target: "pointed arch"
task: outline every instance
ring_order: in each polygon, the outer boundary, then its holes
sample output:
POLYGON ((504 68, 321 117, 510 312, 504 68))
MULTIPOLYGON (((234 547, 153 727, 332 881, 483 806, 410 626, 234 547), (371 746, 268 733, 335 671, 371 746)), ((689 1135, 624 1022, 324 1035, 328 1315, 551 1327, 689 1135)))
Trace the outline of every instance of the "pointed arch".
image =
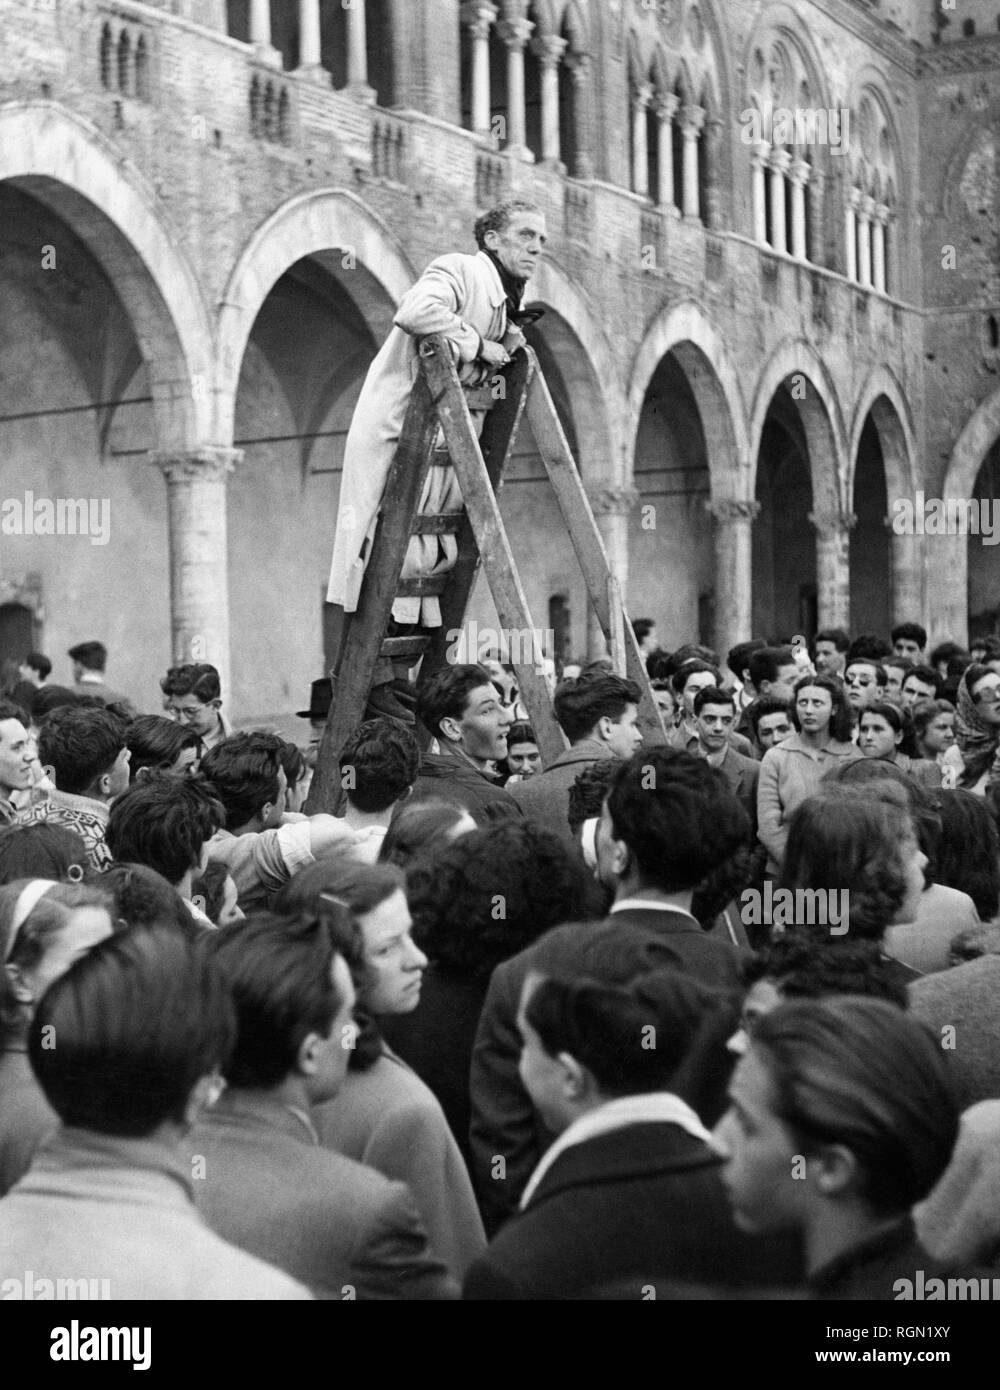
POLYGON ((781 385, 793 377, 792 398, 796 403, 808 446, 814 509, 844 511, 844 476, 847 453, 846 434, 835 388, 830 373, 811 345, 803 339, 788 338, 778 345, 765 365, 755 390, 750 417, 750 429, 752 487, 756 481, 756 468, 765 421, 773 398, 781 385))

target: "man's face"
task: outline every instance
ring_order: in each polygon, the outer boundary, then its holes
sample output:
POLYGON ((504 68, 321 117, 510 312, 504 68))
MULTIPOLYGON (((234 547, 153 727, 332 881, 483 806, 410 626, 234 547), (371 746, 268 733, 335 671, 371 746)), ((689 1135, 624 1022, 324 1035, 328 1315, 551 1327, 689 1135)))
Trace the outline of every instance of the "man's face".
POLYGON ((404 1014, 413 1010, 419 1002, 422 974, 427 964, 427 958, 414 942, 410 933, 412 921, 403 889, 398 889, 369 912, 359 916, 367 978, 364 1003, 374 1016, 404 1014))
POLYGON ((492 250, 506 270, 516 278, 526 280, 533 275, 547 240, 547 230, 544 214, 525 211, 516 211, 502 231, 489 231, 485 237, 486 246, 492 250))
POLYGON ((888 720, 880 714, 862 712, 859 725, 858 745, 865 757, 872 758, 891 759, 902 737, 892 727, 888 720))
POLYGON ((893 650, 895 655, 907 658, 915 662, 923 662, 923 651, 914 639, 900 637, 893 643, 893 650))
POLYGON ((472 758, 482 762, 505 758, 507 751, 507 731, 512 720, 510 714, 503 706, 495 686, 489 683, 470 691, 465 712, 457 722, 462 736, 462 748, 472 758))
POLYGON ((817 674, 836 675, 842 674, 845 662, 845 653, 838 651, 834 642, 826 640, 821 640, 816 642, 815 651, 815 662, 817 674))
POLYGON ((676 705, 672 691, 664 689, 653 690, 654 699, 661 714, 665 725, 669 728, 673 723, 676 705))
POLYGON ((793 698, 795 684, 800 674, 798 666, 794 662, 780 666, 773 681, 761 681, 760 694, 781 700, 790 704, 793 698))
POLYGON ((689 719, 694 719, 694 698, 700 690, 716 685, 716 680, 712 672, 694 672, 687 679, 682 690, 682 697, 685 714, 689 719))
POLYGON ((878 686, 876 668, 869 663, 855 662, 846 668, 845 677, 845 686, 847 699, 852 708, 859 709, 874 703, 879 699, 882 688, 878 686))
POLYGON ((901 668, 891 665, 886 665, 885 668, 887 677, 886 692, 887 696, 892 697, 901 697, 902 685, 904 672, 901 668))
POLYGON ((991 671, 988 676, 983 676, 973 687, 971 693, 981 719, 986 723, 993 726, 1000 725, 1000 675, 991 671))
POLYGON ((209 736, 216 728, 221 699, 203 701, 189 691, 188 694, 171 696, 165 708, 171 716, 193 730, 201 737, 209 736))
POLYGON ((700 745, 703 751, 708 754, 721 752, 727 745, 729 736, 735 721, 734 709, 728 703, 718 704, 707 703, 702 708, 701 712, 696 718, 696 724, 700 745))
POLYGON ((12 792, 30 787, 32 778, 33 747, 27 731, 18 719, 0 719, 0 796, 8 801, 12 792))
POLYGON ((789 736, 792 731, 792 727, 789 716, 782 711, 761 716, 758 723, 758 731, 757 740, 761 747, 765 751, 789 736))
POLYGON ((309 1100, 313 1104, 332 1099, 341 1089, 347 1072, 351 1051, 357 1033, 354 1017, 356 993, 349 969, 342 956, 334 954, 330 971, 331 983, 341 1001, 340 1007, 335 1015, 327 1038, 317 1045, 314 1056, 315 1071, 308 1079, 309 1100))
POLYGON ((809 1181, 795 1178, 797 1146, 789 1130, 775 1112, 775 1100, 770 1078, 753 1047, 738 1063, 729 1090, 730 1106, 716 1127, 713 1135, 727 1157, 721 1174, 737 1225, 744 1231, 759 1232, 795 1229, 802 1221, 801 1204, 809 1181))
POLYGON ((904 705, 911 708, 921 700, 936 698, 936 692, 934 687, 913 674, 908 674, 902 684, 901 694, 904 705))
POLYGON ((658 633, 655 625, 647 634, 639 645, 642 653, 647 655, 657 650, 659 644, 658 633))
POLYGON ((541 765, 540 751, 534 742, 522 742, 508 746, 507 762, 512 774, 519 775, 524 778, 530 778, 540 771, 541 765))
POLYGON ((276 828, 280 823, 286 809, 287 799, 287 777, 283 767, 279 767, 277 776, 278 786, 276 798, 263 820, 264 828, 276 828))
POLYGON ((642 743, 643 735, 637 723, 638 707, 630 702, 617 721, 606 720, 606 728, 605 741, 616 757, 628 760, 642 743))

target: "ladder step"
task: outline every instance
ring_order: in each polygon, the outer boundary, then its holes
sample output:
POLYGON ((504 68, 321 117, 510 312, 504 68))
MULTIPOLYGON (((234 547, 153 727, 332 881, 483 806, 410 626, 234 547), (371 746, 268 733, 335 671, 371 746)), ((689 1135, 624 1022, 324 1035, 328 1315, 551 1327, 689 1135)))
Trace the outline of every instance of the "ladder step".
POLYGON ((396 597, 418 597, 439 596, 445 591, 448 581, 448 574, 434 576, 405 579, 401 580, 396 589, 396 597))
POLYGON ((380 652, 381 657, 392 660, 422 656, 428 649, 431 639, 429 635, 415 635, 417 636, 394 637, 383 639, 380 652))
POLYGON ((490 411, 497 403, 497 398, 494 394, 491 386, 485 385, 474 388, 463 388, 467 405, 470 411, 490 411))
POLYGON ((411 527, 411 535, 457 534, 464 512, 441 514, 419 514, 414 517, 411 527))

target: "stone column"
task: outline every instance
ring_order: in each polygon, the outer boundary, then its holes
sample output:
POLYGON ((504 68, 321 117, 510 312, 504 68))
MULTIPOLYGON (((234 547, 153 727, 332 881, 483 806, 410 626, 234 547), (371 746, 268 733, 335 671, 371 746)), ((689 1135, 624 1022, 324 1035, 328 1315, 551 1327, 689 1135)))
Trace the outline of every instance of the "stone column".
POLYGON ((243 450, 219 447, 204 447, 188 453, 152 453, 149 460, 161 468, 167 483, 172 652, 174 662, 207 661, 218 668, 225 696, 230 687, 227 515, 226 485, 228 477, 243 457, 243 450))
POLYGON ((805 200, 807 183, 811 169, 807 161, 800 159, 793 159, 789 171, 791 185, 792 241, 791 253, 794 258, 804 262, 807 258, 805 200))
POLYGON ((874 219, 872 227, 872 267, 874 288, 883 294, 887 293, 886 274, 885 233, 889 210, 886 204, 877 204, 874 209, 874 219))
POLYGON ((874 199, 865 194, 860 200, 860 206, 858 214, 859 224, 859 263, 858 270, 860 283, 865 286, 872 287, 872 238, 871 233, 872 221, 875 205, 874 199))
POLYGON ((857 211, 861 196, 859 190, 855 187, 849 188, 845 210, 845 274, 849 280, 857 282, 858 278, 857 251, 857 211))
POLYGON ((766 184, 766 167, 770 152, 770 145, 765 140, 755 144, 751 157, 752 171, 752 200, 754 231, 754 238, 760 245, 767 245, 766 184))
POLYGON ((809 519, 816 531, 816 559, 818 602, 818 623, 820 627, 842 627, 849 630, 850 601, 849 534, 858 519, 854 514, 839 511, 809 513, 809 519))
POLYGON ((298 74, 328 86, 331 80, 330 75, 322 66, 321 53, 320 0, 298 0, 299 28, 298 74))
POLYGON ((698 139, 706 118, 705 109, 698 106, 684 105, 680 112, 683 143, 683 177, 682 208, 683 216, 690 220, 700 220, 701 216, 698 181, 698 139))
POLYGON ((817 265, 826 265, 824 202, 824 174, 813 167, 806 188, 806 195, 809 201, 810 223, 808 230, 807 259, 817 265))
POLYGON ((533 162, 534 156, 526 144, 525 92, 524 81, 524 48, 534 28, 534 23, 523 19, 502 22, 497 28, 508 50, 507 71, 508 120, 507 151, 528 162, 533 162))
POLYGON ((591 73, 590 55, 571 53, 566 59, 571 75, 573 86, 573 111, 575 160, 571 175, 581 180, 594 178, 591 125, 588 105, 591 73))
POLYGON ((784 253, 788 252, 786 225, 785 202, 785 178, 791 164, 791 155, 783 149, 774 149, 768 160, 771 185, 772 237, 771 244, 775 250, 784 253))
MULTIPOLYGON (((628 599, 629 549, 629 517, 640 501, 640 493, 631 486, 607 485, 588 492, 590 503, 608 555, 610 569, 618 579, 627 607, 628 599)), ((593 658, 606 652, 606 644, 603 633, 591 605, 589 609, 587 648, 589 657, 593 658)))
POLYGON ((376 96, 374 89, 369 86, 367 76, 367 48, 365 0, 352 0, 347 9, 347 38, 348 42, 347 65, 347 91, 358 99, 368 104, 373 104, 376 96))
POLYGON ((542 129, 542 159, 546 166, 562 170, 560 144, 559 113, 559 64, 567 45, 567 40, 557 36, 538 36, 532 43, 533 51, 538 55, 541 67, 542 129))
POLYGON ((679 96, 669 92, 655 107, 658 120, 657 139, 659 186, 657 192, 657 201, 662 208, 677 213, 675 190, 675 174, 673 160, 673 118, 679 106, 679 96))
POLYGON ((469 31, 472 45, 472 129, 478 136, 488 136, 491 131, 489 41, 490 28, 495 23, 498 13, 497 6, 487 0, 474 0, 462 6, 461 16, 469 31))
POLYGON ((255 50, 255 55, 260 61, 272 66, 281 66, 281 54, 272 44, 271 31, 270 0, 251 0, 250 15, 250 41, 255 50))
MULTIPOLYGON (((894 624, 914 620, 914 615, 925 613, 923 573, 923 549, 921 536, 891 533, 890 543, 892 582, 892 616, 894 624)), ((886 518, 886 526, 891 529, 891 518, 886 518)))
POLYGON ((645 196, 649 194, 648 173, 648 152, 646 112, 652 98, 653 90, 649 84, 642 84, 634 90, 632 115, 633 129, 633 153, 632 186, 635 193, 645 196))
POLYGON ((703 137, 705 181, 704 196, 705 206, 702 210, 702 218, 707 228, 718 229, 723 225, 720 210, 720 196, 721 184, 719 175, 721 156, 721 144, 723 128, 723 122, 718 117, 712 117, 706 120, 703 137))
POLYGON ((715 519, 715 627, 714 640, 717 651, 722 655, 738 643, 749 639, 752 634, 752 525, 760 510, 760 504, 753 499, 717 498, 706 501, 705 507, 715 519))

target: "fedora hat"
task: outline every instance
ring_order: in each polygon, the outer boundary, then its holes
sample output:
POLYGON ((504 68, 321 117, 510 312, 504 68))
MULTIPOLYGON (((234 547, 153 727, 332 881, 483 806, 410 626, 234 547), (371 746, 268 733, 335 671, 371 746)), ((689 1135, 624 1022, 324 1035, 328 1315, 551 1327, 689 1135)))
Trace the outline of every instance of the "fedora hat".
POLYGON ((326 720, 332 700, 332 683, 330 677, 314 680, 311 684, 309 709, 297 711, 296 716, 314 721, 326 720))

